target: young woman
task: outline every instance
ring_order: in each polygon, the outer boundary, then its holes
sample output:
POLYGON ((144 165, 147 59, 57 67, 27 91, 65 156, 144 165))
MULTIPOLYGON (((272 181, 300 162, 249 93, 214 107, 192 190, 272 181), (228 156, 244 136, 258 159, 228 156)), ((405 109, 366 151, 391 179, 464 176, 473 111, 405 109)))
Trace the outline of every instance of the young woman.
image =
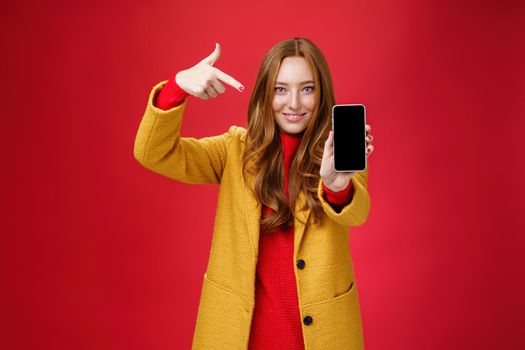
MULTIPOLYGON (((222 135, 198 139, 180 136, 179 131, 189 95, 203 99, 214 98, 225 92, 225 84, 244 92, 243 84, 213 66, 221 54, 218 43, 212 54, 191 68, 178 72, 174 78, 157 84, 152 90, 136 137, 134 153, 137 160, 151 170, 185 183, 214 183, 220 185, 215 225, 207 271, 204 275, 200 302, 192 349, 288 349, 309 349, 356 350, 364 348, 359 304, 349 246, 349 227, 363 224, 368 216, 370 201, 367 189, 367 171, 340 174, 333 169, 333 137, 331 129, 331 109, 335 102, 330 71, 321 51, 308 39, 296 38, 280 42, 267 53, 259 72, 248 108, 248 128, 233 126, 222 135)), ((373 151, 371 129, 367 124, 367 155, 373 151)))

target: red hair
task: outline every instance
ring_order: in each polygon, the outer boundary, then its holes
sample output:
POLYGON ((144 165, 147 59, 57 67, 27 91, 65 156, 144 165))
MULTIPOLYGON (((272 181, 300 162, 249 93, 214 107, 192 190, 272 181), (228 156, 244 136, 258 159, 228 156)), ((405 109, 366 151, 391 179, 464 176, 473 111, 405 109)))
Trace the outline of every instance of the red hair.
POLYGON ((331 129, 331 109, 335 102, 332 80, 328 65, 320 49, 308 39, 302 38, 286 39, 272 47, 266 55, 259 71, 248 109, 248 124, 245 147, 243 155, 243 173, 245 177, 249 172, 254 178, 250 186, 253 193, 260 203, 274 210, 273 214, 261 219, 261 229, 265 232, 270 232, 281 226, 286 227, 293 224, 294 216, 293 210, 299 193, 302 192, 305 196, 306 202, 300 210, 311 209, 315 223, 320 223, 325 215, 317 195, 317 190, 320 179, 319 173, 325 142, 331 129), (275 82, 282 62, 285 57, 302 56, 309 65, 314 77, 314 91, 316 103, 313 114, 308 123, 290 168, 288 187, 291 203, 289 204, 283 188, 283 178, 284 174, 283 155, 278 128, 273 116, 272 102, 274 95, 275 82))

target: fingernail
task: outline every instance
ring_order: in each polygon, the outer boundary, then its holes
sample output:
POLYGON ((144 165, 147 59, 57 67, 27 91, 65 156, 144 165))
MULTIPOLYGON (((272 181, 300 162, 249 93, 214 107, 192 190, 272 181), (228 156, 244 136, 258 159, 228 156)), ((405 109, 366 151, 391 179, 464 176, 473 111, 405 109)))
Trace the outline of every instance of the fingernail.
POLYGON ((244 90, 246 89, 242 86, 238 88, 240 89, 239 90, 242 92, 246 91, 244 90))

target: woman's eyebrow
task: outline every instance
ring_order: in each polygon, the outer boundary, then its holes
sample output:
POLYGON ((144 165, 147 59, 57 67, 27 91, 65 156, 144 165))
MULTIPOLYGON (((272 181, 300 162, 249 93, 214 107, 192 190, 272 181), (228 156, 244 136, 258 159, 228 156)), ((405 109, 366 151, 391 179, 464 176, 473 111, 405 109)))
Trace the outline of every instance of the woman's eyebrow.
MULTIPOLYGON (((307 81, 301 82, 300 85, 308 84, 312 84, 315 82, 311 80, 309 80, 307 81)), ((287 86, 290 84, 283 82, 278 82, 278 81, 274 84, 279 85, 287 86)))

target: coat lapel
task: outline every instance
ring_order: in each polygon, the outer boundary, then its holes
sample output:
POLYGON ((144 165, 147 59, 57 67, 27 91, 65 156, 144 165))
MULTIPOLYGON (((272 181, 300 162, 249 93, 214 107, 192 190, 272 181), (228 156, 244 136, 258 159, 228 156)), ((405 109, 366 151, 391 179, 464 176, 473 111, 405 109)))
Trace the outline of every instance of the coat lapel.
MULTIPOLYGON (((253 195, 250 188, 253 178, 252 174, 247 174, 247 179, 244 178, 241 171, 242 185, 243 189, 247 223, 248 232, 254 255, 255 261, 257 261, 259 244, 260 226, 262 210, 261 204, 256 199, 253 195)), ((246 132, 241 135, 240 140, 242 144, 241 151, 241 155, 244 151, 245 145, 245 141, 247 133, 246 132)))
POLYGON ((244 179, 244 176, 242 176, 243 180, 244 200, 245 200, 246 216, 248 221, 248 232, 250 236, 250 239, 254 253, 254 257, 257 258, 258 254, 259 241, 260 229, 260 225, 262 210, 261 204, 260 204, 252 193, 249 185, 253 179, 252 175, 248 174, 248 179, 244 179))
POLYGON ((296 203, 295 212, 296 217, 294 221, 294 258, 296 257, 302 242, 305 232, 306 223, 308 222, 310 215, 311 210, 310 209, 299 211, 299 208, 301 208, 305 202, 305 198, 303 193, 301 192, 298 197, 298 199, 296 203))

